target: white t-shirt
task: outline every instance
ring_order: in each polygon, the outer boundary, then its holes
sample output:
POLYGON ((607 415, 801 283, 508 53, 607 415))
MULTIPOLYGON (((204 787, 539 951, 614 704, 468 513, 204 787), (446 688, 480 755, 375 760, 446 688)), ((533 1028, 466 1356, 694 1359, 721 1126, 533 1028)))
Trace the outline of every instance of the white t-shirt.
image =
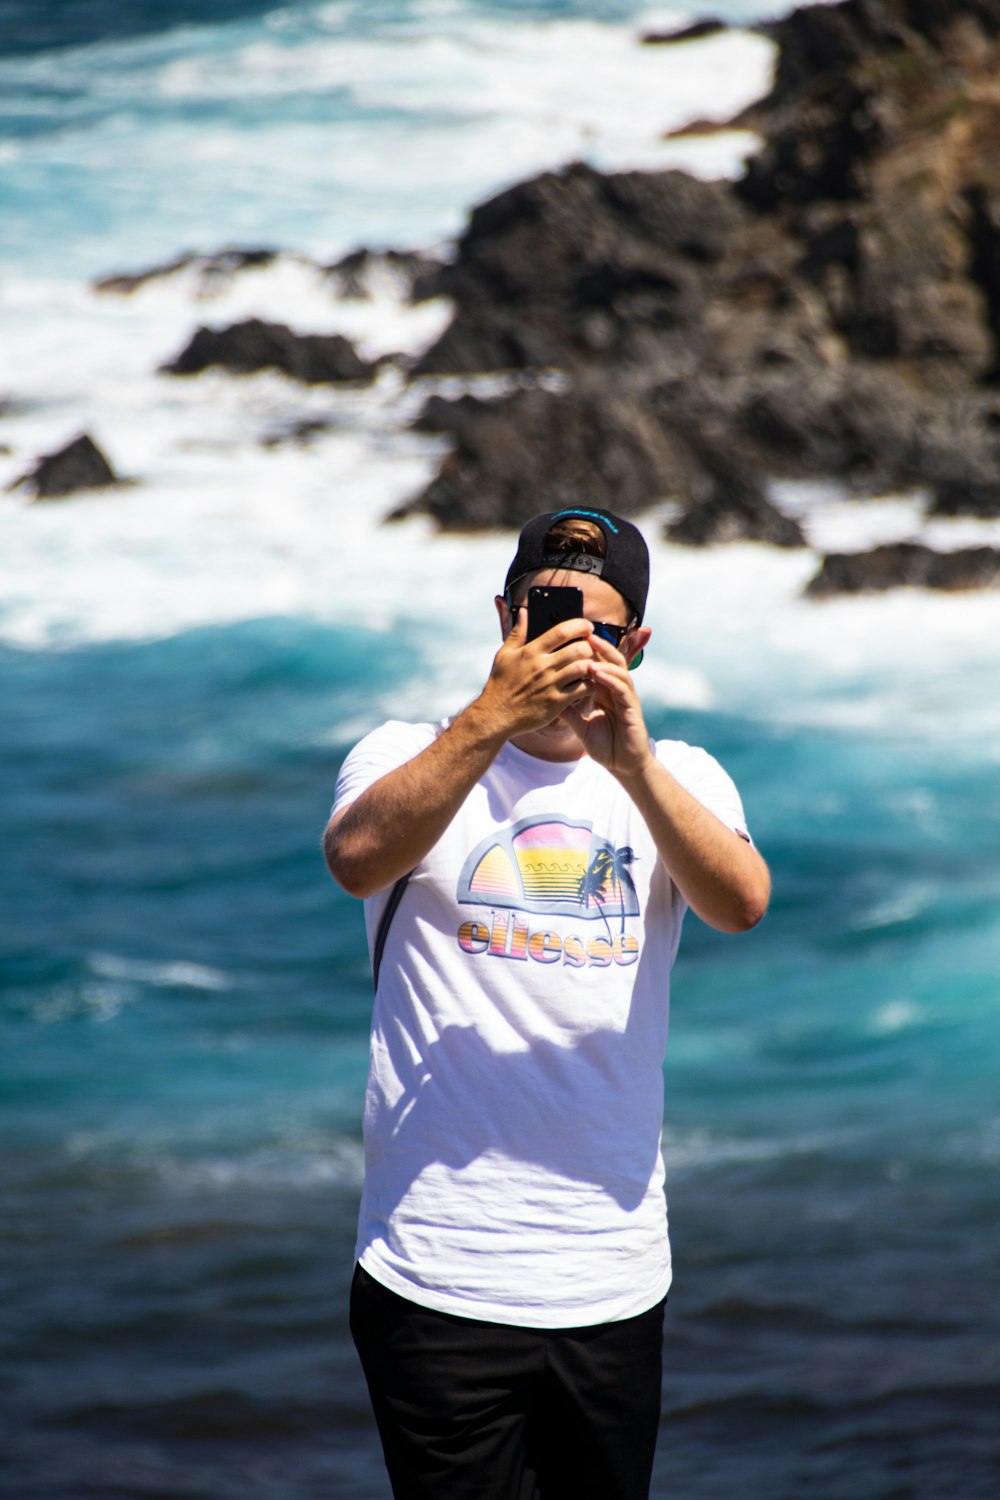
MULTIPOLYGON (((374 1009, 364 1123, 366 1174, 359 1221, 358 1258, 374 1279, 417 1304, 472 1318, 533 1327, 570 1327, 623 1319, 643 1312, 666 1294, 671 1276, 660 1143, 671 971, 686 905, 666 873, 641 814, 616 780, 593 760, 549 762, 507 745, 469 795, 444 834, 414 871, 388 933, 374 1009)), ((347 757, 338 780, 334 811, 430 744, 445 725, 388 723, 367 736, 347 757)), ((744 832, 743 810, 734 784, 710 754, 679 741, 656 743, 659 761, 728 827, 744 832)), ((389 891, 364 901, 370 948, 389 891)))

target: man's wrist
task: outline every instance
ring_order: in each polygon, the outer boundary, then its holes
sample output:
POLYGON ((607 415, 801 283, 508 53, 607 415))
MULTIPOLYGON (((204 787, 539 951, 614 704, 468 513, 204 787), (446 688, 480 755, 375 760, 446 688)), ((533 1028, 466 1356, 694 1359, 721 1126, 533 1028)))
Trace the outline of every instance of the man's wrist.
POLYGON ((453 723, 453 727, 461 726, 462 732, 469 738, 470 748, 480 748, 485 752, 491 752, 491 758, 498 754, 510 737, 512 731, 510 726, 483 692, 466 707, 453 723))
POLYGON ((651 778, 657 774, 660 765, 651 749, 648 745, 635 761, 623 766, 609 768, 621 785, 633 795, 637 791, 650 785, 651 778))

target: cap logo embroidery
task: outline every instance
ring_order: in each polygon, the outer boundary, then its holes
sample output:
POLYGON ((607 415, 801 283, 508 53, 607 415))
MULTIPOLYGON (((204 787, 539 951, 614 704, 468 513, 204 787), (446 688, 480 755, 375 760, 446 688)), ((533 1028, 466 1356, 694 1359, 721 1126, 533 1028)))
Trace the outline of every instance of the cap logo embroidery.
POLYGON ((544 554, 542 560, 542 567, 560 570, 578 571, 599 576, 603 574, 605 559, 582 553, 552 551, 544 554))

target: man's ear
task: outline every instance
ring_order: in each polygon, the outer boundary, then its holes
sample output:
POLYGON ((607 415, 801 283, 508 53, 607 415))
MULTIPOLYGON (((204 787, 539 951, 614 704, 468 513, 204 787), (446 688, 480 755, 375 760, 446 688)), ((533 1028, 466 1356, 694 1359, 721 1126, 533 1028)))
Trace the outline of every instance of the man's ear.
POLYGON ((498 594, 494 600, 501 628, 502 638, 505 640, 513 624, 513 617, 505 599, 498 594))
POLYGON ((631 669, 639 665, 644 651, 650 640, 652 632, 650 628, 645 626, 637 626, 630 629, 622 641, 620 649, 631 669))

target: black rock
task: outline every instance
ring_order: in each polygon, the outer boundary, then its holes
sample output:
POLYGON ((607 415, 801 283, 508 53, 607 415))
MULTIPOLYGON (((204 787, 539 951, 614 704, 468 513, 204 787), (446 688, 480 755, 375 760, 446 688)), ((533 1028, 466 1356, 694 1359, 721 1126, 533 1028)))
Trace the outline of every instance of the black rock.
POLYGON ((32 491, 36 499, 48 499, 61 498, 81 490, 107 487, 121 483, 104 455, 88 434, 82 434, 58 451, 40 458, 33 469, 21 476, 7 487, 11 490, 23 487, 32 491))
POLYGON ((930 413, 919 444, 921 481, 931 494, 927 510, 933 515, 1000 518, 1000 459, 997 442, 995 396, 978 403, 973 392, 953 408, 930 413))
POLYGON ((393 519, 418 512, 431 515, 443 529, 470 530, 494 527, 518 527, 534 513, 585 501, 629 515, 649 506, 671 489, 684 455, 647 407, 629 393, 579 390, 558 393, 535 387, 489 403, 467 396, 453 403, 431 401, 417 420, 421 429, 453 432, 455 445, 427 489, 395 513, 393 519))
POLYGON ((277 448, 287 444, 293 444, 302 447, 308 446, 317 438, 331 431, 334 426, 333 422, 320 418, 304 418, 295 421, 285 428, 276 430, 261 438, 261 446, 267 449, 277 448))
MULTIPOLYGON (((770 502, 768 480, 783 477, 838 479, 860 494, 921 487, 939 514, 1000 514, 1000 231, 995 84, 1000 72, 1000 0, 844 0, 838 5, 812 5, 760 28, 779 43, 779 62, 770 96, 740 116, 765 142, 741 184, 703 182, 679 172, 603 174, 580 162, 515 185, 476 206, 449 262, 410 252, 358 250, 326 269, 342 295, 363 296, 382 275, 394 276, 412 300, 447 295, 456 309, 450 327, 409 369, 412 377, 514 371, 523 388, 499 402, 428 400, 415 426, 450 435, 452 449, 429 488, 400 511, 425 510, 446 527, 515 526, 534 510, 583 495, 625 511, 669 499, 682 511, 670 534, 690 544, 749 537, 782 546, 802 546, 802 530, 770 502)), ((284 326, 253 320, 226 330, 201 329, 167 369, 179 375, 218 365, 239 371, 277 368, 302 381, 371 380, 374 371, 343 338, 294 334, 284 326)), ((125 282, 131 285, 192 263, 190 257, 125 282)), ((955 553, 940 576, 958 577, 955 553)))
MULTIPOLYGON (((605 365, 626 360, 638 363, 672 337, 687 358, 709 302, 711 269, 734 248, 744 225, 743 211, 726 184, 701 182, 681 172, 602 174, 578 162, 558 173, 544 173, 475 207, 453 264, 442 267, 431 290, 449 296, 457 305, 453 323, 416 364, 416 374, 467 373, 492 370, 605 365)), ((741 246, 744 267, 748 250, 741 246)))
POLYGON ((704 39, 730 29, 728 23, 716 17, 706 17, 681 27, 664 32, 651 32, 643 34, 640 39, 642 45, 669 45, 704 39))
POLYGON ((244 269, 268 265, 276 259, 280 252, 270 248, 231 248, 212 253, 187 252, 168 262, 133 273, 117 273, 101 278, 93 283, 93 290, 105 294, 129 295, 154 280, 167 278, 192 267, 198 270, 206 282, 224 279, 244 269))
POLYGON ((428 253, 414 251, 378 250, 362 248, 348 254, 324 269, 339 296, 345 298, 368 299, 380 281, 388 280, 396 284, 406 297, 421 301, 434 292, 426 290, 443 267, 441 261, 428 253))
POLYGON ((193 375, 215 365, 243 374, 275 368, 304 383, 367 382, 374 378, 377 366, 361 360, 349 340, 339 335, 301 335, 284 325, 250 319, 222 329, 199 327, 186 348, 171 362, 160 367, 163 372, 175 375, 193 375))
POLYGON ((969 217, 970 274, 978 286, 986 304, 987 320, 993 342, 992 359, 985 378, 995 384, 1000 384, 1000 193, 993 182, 987 187, 980 181, 969 187, 964 195, 969 217))
POLYGON ((474 424, 478 415, 482 413, 485 404, 482 399, 467 394, 451 399, 435 393, 425 403, 420 412, 411 424, 412 430, 436 433, 461 433, 474 424))
POLYGON ((1000 549, 984 546, 940 553, 922 543, 900 542, 882 545, 866 552, 851 554, 830 554, 824 558, 819 571, 805 589, 806 596, 812 598, 882 591, 903 586, 949 591, 1000 587, 1000 549))
POLYGON ((960 516, 974 516, 986 518, 1000 517, 1000 476, 995 472, 990 475, 973 475, 966 478, 949 478, 935 485, 929 511, 933 515, 960 516))
POLYGON ((700 546, 741 541, 760 542, 783 548, 803 547, 808 543, 798 522, 782 513, 754 482, 737 476, 726 479, 712 476, 710 495, 691 506, 681 518, 664 526, 664 537, 671 542, 700 546))
POLYGON ((792 477, 837 475, 863 488, 877 489, 891 483, 917 483, 921 474, 922 442, 932 423, 927 403, 905 381, 883 368, 858 361, 852 368, 810 372, 804 379, 795 372, 776 374, 747 384, 729 438, 749 445, 769 472, 792 477))

